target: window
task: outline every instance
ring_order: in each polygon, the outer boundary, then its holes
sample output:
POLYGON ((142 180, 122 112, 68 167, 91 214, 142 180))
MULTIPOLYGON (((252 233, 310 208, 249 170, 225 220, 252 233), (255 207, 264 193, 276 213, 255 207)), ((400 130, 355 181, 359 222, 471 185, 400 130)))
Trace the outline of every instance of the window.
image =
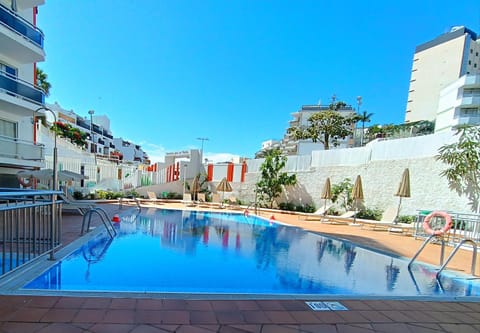
POLYGON ((471 60, 469 60, 468 63, 468 65, 471 65, 471 60))
POLYGON ((16 123, 2 119, 0 119, 0 136, 4 136, 12 138, 17 138, 17 123, 16 123))
POLYGON ((479 108, 464 108, 460 110, 462 116, 470 116, 479 115, 480 111, 479 108))
POLYGON ((17 69, 13 67, 12 67, 0 62, 0 71, 5 73, 10 76, 17 77, 17 69))
POLYGON ((480 88, 465 88, 463 91, 463 97, 480 97, 480 88))

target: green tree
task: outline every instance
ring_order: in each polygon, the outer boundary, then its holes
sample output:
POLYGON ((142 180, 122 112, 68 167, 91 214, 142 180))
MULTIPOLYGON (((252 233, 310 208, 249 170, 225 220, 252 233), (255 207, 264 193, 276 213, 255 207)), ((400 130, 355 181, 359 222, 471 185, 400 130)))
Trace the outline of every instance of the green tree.
POLYGON ((353 134, 352 125, 357 121, 355 115, 349 116, 344 116, 338 112, 341 109, 347 105, 343 102, 331 103, 328 110, 314 113, 308 119, 309 124, 305 127, 297 126, 292 127, 287 130, 294 140, 310 139, 314 142, 322 142, 325 150, 330 150, 330 143, 337 147, 340 139, 344 139, 348 136, 353 134))
POLYGON ((48 79, 48 75, 41 69, 37 67, 36 70, 36 86, 44 91, 45 95, 48 96, 49 96, 51 87, 51 84, 47 81, 48 79))
POLYGON ((352 194, 353 185, 350 178, 345 178, 342 182, 332 185, 332 202, 335 203, 340 200, 340 206, 346 210, 350 210, 353 205, 353 201, 352 194))
POLYGON ((362 113, 357 115, 357 121, 363 122, 362 123, 361 140, 361 144, 362 146, 364 142, 365 128, 365 124, 366 122, 370 122, 373 115, 373 113, 367 113, 367 111, 363 111, 362 113))
POLYGON ((257 193, 259 196, 260 201, 268 203, 269 207, 272 208, 275 200, 282 192, 284 186, 295 185, 297 181, 295 174, 289 175, 285 172, 280 171, 286 166, 287 157, 281 154, 281 151, 277 149, 266 151, 265 160, 260 167, 261 175, 260 180, 256 183, 257 189, 257 193))
POLYGON ((455 190, 460 195, 466 195, 470 202, 473 211, 479 213, 480 185, 480 126, 460 125, 456 129, 455 135, 459 135, 458 141, 451 144, 446 144, 439 148, 439 153, 436 157, 436 159, 448 165, 447 169, 441 172, 440 175, 446 177, 449 183, 450 188, 455 190))

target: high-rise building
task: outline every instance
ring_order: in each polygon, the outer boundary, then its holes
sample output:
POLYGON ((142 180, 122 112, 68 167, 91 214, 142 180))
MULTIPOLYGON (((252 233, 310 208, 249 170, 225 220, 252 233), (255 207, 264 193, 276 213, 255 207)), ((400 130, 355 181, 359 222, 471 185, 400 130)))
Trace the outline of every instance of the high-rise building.
POLYGON ((38 168, 44 164, 44 155, 43 146, 35 143, 35 130, 33 112, 44 105, 45 93, 36 86, 36 63, 45 60, 44 43, 44 36, 41 30, 36 27, 37 6, 44 4, 44 0, 0 0, 0 148, 0 187, 13 185, 16 180, 15 174, 19 169, 38 168))
POLYGON ((463 26, 458 26, 453 28, 447 33, 443 34, 432 40, 416 47, 413 61, 409 91, 405 119, 405 123, 423 120, 435 120, 438 108, 441 90, 464 75, 480 73, 480 40, 475 32, 463 26))

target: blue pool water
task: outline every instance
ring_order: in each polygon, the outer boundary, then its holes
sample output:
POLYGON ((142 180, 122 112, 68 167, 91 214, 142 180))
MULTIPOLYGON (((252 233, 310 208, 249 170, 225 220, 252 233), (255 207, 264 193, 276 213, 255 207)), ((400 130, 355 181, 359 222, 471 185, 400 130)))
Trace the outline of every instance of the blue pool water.
POLYGON ((478 281, 446 272, 438 281, 435 277, 435 270, 429 266, 414 264, 410 272, 407 267, 408 262, 404 259, 392 257, 365 249, 351 243, 325 237, 296 228, 274 223, 260 218, 238 214, 148 209, 122 218, 116 238, 111 239, 104 234, 100 234, 28 284, 23 288, 72 291, 174 292, 179 293, 278 294, 358 295, 385 296, 479 296, 480 292, 478 281))

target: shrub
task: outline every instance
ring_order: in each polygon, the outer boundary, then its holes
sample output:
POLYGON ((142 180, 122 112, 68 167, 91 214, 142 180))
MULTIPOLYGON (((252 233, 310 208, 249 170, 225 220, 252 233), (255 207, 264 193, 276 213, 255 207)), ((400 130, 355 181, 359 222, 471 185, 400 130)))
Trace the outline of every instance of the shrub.
POLYGON ((84 197, 82 192, 78 191, 74 191, 73 194, 73 198, 76 200, 82 200, 84 197))
POLYGON ((98 190, 96 193, 96 197, 99 199, 105 199, 109 200, 113 199, 117 199, 124 196, 123 195, 123 194, 119 192, 107 191, 102 190, 98 190))
POLYGON ((414 222, 416 220, 416 216, 412 215, 400 215, 402 216, 398 216, 397 221, 399 223, 405 223, 409 224, 414 222))
POLYGON ((327 215, 337 216, 340 215, 338 209, 336 207, 332 207, 327 210, 327 215))
POLYGON ((358 212, 356 216, 357 218, 374 220, 379 221, 381 220, 383 212, 379 209, 373 208, 375 209, 368 208, 364 208, 358 212))
POLYGON ((293 203, 287 202, 283 202, 278 204, 279 208, 279 209, 289 211, 295 211, 296 209, 295 205, 293 203))

